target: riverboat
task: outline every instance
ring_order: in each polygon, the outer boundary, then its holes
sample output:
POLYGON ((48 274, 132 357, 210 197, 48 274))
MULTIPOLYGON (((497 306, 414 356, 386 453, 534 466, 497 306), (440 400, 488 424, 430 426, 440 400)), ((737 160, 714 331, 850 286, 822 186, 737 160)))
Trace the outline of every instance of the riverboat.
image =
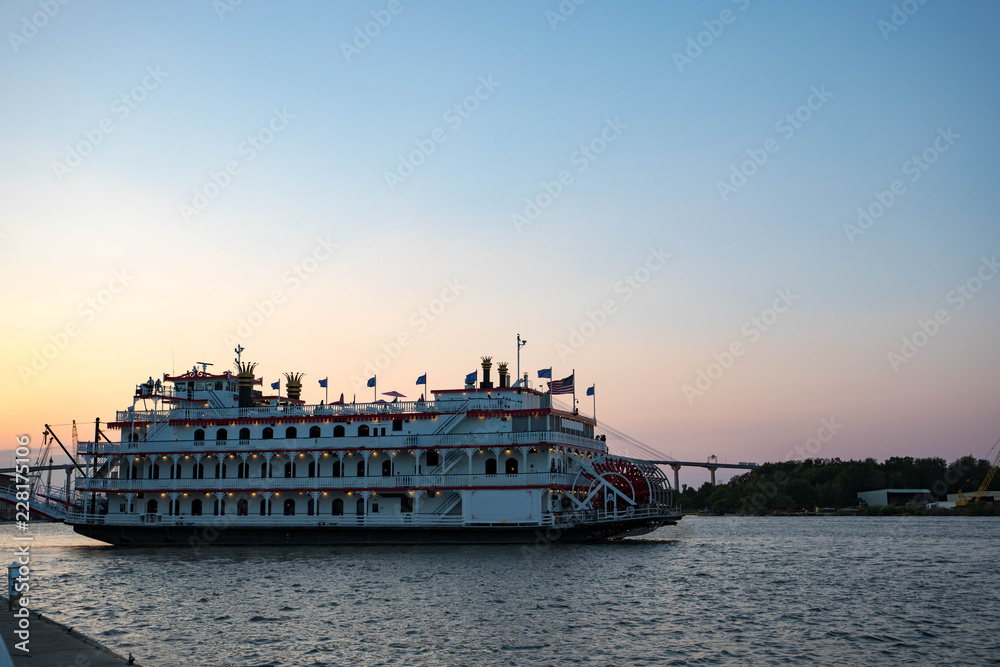
POLYGON ((130 405, 107 424, 96 423, 95 440, 78 442, 77 507, 66 520, 78 533, 116 546, 193 545, 496 543, 594 542, 645 534, 681 519, 666 474, 652 462, 611 454, 595 419, 554 402, 552 392, 528 387, 527 376, 512 381, 506 364, 499 364, 496 387, 491 380, 492 358, 482 357, 482 379, 467 377, 463 387, 435 390, 415 401, 325 402, 307 405, 301 398, 303 374, 286 372, 285 395, 265 395, 254 363, 240 361, 238 349, 235 370, 212 374, 205 365, 137 385, 130 405))

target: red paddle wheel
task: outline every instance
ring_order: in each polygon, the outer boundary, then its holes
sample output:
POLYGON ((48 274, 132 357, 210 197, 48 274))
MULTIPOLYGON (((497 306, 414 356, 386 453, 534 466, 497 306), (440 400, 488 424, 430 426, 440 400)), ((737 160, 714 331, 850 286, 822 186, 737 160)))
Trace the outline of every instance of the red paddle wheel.
POLYGON ((651 498, 650 482, 641 468, 631 461, 621 458, 605 456, 592 462, 579 473, 574 483, 574 492, 582 492, 583 496, 591 498, 591 504, 594 508, 623 510, 630 506, 650 504, 651 498))

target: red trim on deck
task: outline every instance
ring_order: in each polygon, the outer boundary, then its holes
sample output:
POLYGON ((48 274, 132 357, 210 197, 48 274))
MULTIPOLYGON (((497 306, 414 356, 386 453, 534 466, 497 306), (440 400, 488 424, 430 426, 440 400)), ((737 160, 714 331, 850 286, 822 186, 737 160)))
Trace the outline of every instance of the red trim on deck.
MULTIPOLYGON (((202 371, 193 372, 189 370, 183 374, 174 376, 164 374, 163 381, 187 381, 210 380, 223 380, 228 379, 235 380, 239 376, 231 371, 227 371, 222 374, 213 374, 202 371)), ((262 384, 263 378, 255 378, 254 384, 262 384)))
POLYGON ((465 393, 470 394, 481 394, 505 391, 519 393, 525 393, 542 397, 543 393, 533 389, 525 387, 494 387, 489 389, 482 389, 478 388, 472 389, 457 389, 431 390, 430 393, 435 394, 465 393))
MULTIPOLYGON (((387 413, 367 415, 362 414, 346 415, 282 416, 252 417, 209 419, 169 419, 169 425, 204 426, 251 425, 256 422, 266 424, 280 424, 292 422, 305 424, 335 422, 369 422, 384 421, 388 422, 394 419, 408 419, 412 420, 431 419, 448 413, 433 413, 387 413)), ((105 427, 112 428, 123 428, 130 427, 133 422, 108 422, 105 427)), ((135 421, 137 427, 149 421, 135 421)))
POLYGON ((591 425, 596 427, 596 420, 579 414, 574 414, 555 408, 535 408, 533 409, 509 410, 469 410, 466 416, 471 417, 500 418, 506 416, 542 416, 552 414, 591 425))
MULTIPOLYGON (((552 484, 550 485, 528 485, 506 486, 501 487, 493 486, 474 487, 470 486, 452 486, 418 487, 408 486, 388 487, 345 488, 335 487, 319 487, 308 489, 290 489, 286 488, 264 489, 200 489, 141 490, 137 489, 107 490, 98 491, 101 493, 116 494, 134 493, 139 494, 162 494, 168 497, 171 493, 186 494, 200 494, 213 495, 218 492, 223 492, 227 494, 246 493, 252 493, 261 494, 267 492, 278 494, 307 494, 311 492, 348 492, 355 493, 363 491, 369 491, 378 495, 379 491, 394 493, 401 491, 431 491, 464 490, 478 491, 483 490, 513 490, 536 489, 572 489, 570 485, 552 484)), ((86 490, 81 487, 81 491, 86 490)))
MULTIPOLYGON (((278 454, 320 452, 324 453, 343 452, 372 452, 376 453, 395 452, 410 453, 414 451, 437 451, 467 449, 488 450, 493 446, 500 446, 504 449, 516 449, 520 447, 536 448, 546 446, 592 452, 601 455, 608 454, 603 450, 580 446, 542 441, 535 443, 499 445, 478 445, 474 444, 437 446, 375 447, 356 446, 352 447, 326 447, 279 449, 227 449, 203 448, 183 450, 142 453, 129 451, 114 453, 104 453, 99 456, 112 456, 123 457, 130 456, 152 458, 167 458, 174 454, 191 456, 199 453, 206 456, 218 454, 224 454, 228 456, 237 456, 242 453, 253 454, 262 454, 267 453, 278 454)), ((88 452, 78 451, 79 454, 88 454, 88 452)), ((301 440, 311 440, 311 438, 305 437, 301 440)))

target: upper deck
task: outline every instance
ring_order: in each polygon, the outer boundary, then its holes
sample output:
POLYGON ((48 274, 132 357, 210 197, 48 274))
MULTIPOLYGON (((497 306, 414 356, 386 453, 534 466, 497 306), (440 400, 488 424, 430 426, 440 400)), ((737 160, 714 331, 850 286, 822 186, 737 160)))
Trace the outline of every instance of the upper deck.
POLYGON ((107 425, 112 428, 124 428, 158 422, 236 422, 242 420, 291 420, 305 423, 313 421, 351 421, 361 419, 400 418, 432 419, 445 414, 474 411, 484 412, 484 416, 514 416, 520 414, 556 414, 583 424, 596 425, 596 421, 588 417, 553 407, 549 395, 516 388, 502 392, 495 390, 489 391, 435 392, 444 395, 430 401, 412 401, 320 404, 282 403, 275 400, 268 405, 248 407, 213 407, 204 402, 196 406, 186 405, 148 410, 136 410, 132 408, 117 411, 115 420, 107 425))

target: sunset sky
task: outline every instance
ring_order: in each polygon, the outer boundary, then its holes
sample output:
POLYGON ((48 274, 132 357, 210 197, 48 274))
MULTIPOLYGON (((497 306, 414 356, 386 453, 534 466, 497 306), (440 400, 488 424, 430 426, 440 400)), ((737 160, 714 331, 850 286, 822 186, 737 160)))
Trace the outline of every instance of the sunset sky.
POLYGON ((316 380, 330 377, 330 396, 367 398, 368 363, 378 366, 379 390, 420 395, 414 379, 426 371, 432 388, 456 388, 484 354, 516 366, 516 334, 522 334, 521 372, 551 367, 556 378, 576 371, 581 412, 592 413, 582 389, 596 383, 598 418, 681 460, 783 461, 831 422, 838 426, 812 454, 821 457, 984 456, 1000 433, 996 407, 1000 377, 1000 227, 997 223, 1000 85, 999 4, 987 2, 610 2, 606 1, 281 3, 258 0, 171 3, 11 0, 0 5, 2 118, 0 125, 0 274, 3 278, 0 455, 7 466, 18 434, 39 442, 44 423, 81 422, 82 437, 129 405, 135 383, 205 361, 229 369, 237 340, 268 383, 289 371, 305 372, 305 399, 325 398, 316 380))

